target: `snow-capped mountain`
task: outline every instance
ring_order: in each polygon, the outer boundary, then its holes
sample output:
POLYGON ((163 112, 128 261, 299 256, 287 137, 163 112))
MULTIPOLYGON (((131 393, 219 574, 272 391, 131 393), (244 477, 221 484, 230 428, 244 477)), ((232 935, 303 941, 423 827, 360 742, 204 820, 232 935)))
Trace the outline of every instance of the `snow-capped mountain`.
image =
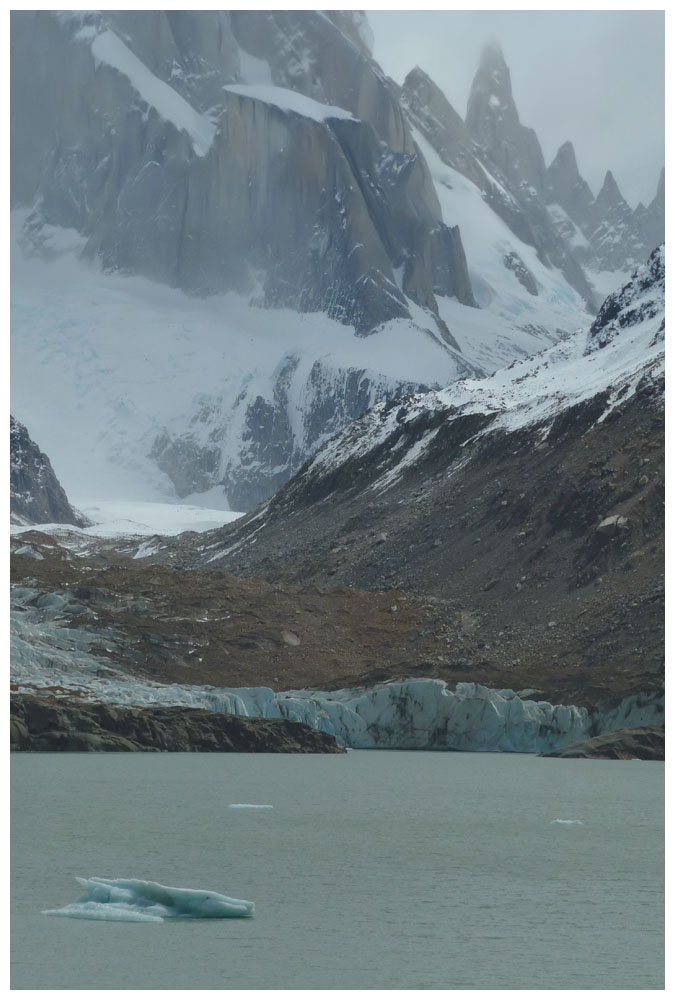
MULTIPOLYGON (((664 482, 663 439, 664 369, 664 252, 661 246, 620 291, 606 300, 596 322, 536 356, 515 362, 485 379, 463 379, 446 389, 379 405, 324 446, 274 498, 229 528, 212 534, 192 555, 193 564, 279 580, 381 590, 392 588, 434 600, 447 641, 449 665, 437 675, 499 686, 533 685, 563 697, 658 688, 662 682, 664 482)), ((179 545, 173 557, 185 563, 187 550, 179 545)))
MULTIPOLYGON (((12 13, 12 203, 14 211, 12 383, 14 412, 38 435, 73 497, 184 498, 221 487, 220 505, 246 510, 280 486, 331 435, 377 402, 489 372, 555 342, 584 322, 595 293, 579 262, 589 238, 563 207, 555 207, 536 136, 520 124, 502 54, 490 49, 476 77, 466 124, 419 71, 401 89, 385 77, 370 55, 368 23, 361 12, 18 11, 12 13)), ((594 220, 612 254, 601 267, 617 267, 615 204, 594 220)), ((638 214, 642 234, 658 230, 658 199, 638 214)))

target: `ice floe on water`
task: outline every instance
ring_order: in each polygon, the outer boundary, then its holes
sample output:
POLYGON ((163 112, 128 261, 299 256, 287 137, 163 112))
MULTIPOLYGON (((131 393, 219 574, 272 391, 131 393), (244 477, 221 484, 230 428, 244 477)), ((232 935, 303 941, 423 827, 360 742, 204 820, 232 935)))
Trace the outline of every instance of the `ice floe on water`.
POLYGON ((575 819, 563 819, 557 818, 551 821, 551 825, 578 826, 584 825, 582 821, 575 819))
POLYGON ((268 804, 260 804, 238 803, 233 803, 229 805, 229 808, 234 809, 272 809, 274 805, 268 804))
POLYGON ((244 900, 232 898, 213 891, 168 887, 155 882, 132 879, 109 879, 93 877, 87 879, 75 877, 85 891, 78 900, 59 909, 52 909, 41 911, 47 915, 76 918, 131 922, 159 922, 171 918, 219 918, 252 916, 254 912, 254 903, 244 900))

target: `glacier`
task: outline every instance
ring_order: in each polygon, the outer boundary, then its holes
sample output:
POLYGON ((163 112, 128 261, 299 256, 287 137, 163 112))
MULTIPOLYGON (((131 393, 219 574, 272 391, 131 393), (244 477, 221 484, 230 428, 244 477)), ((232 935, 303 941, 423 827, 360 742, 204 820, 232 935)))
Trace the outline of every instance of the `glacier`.
POLYGON ((334 736, 339 744, 356 749, 433 749, 535 753, 549 751, 617 728, 664 723, 664 695, 636 693, 596 710, 532 699, 533 691, 496 690, 471 682, 458 682, 453 689, 444 681, 428 678, 397 680, 371 686, 328 691, 309 689, 276 692, 266 687, 220 688, 208 685, 163 684, 132 678, 100 652, 102 638, 110 655, 119 645, 120 637, 114 629, 62 628, 57 618, 64 601, 55 594, 53 608, 44 597, 34 606, 35 593, 28 588, 13 589, 12 680, 20 691, 39 694, 42 688, 51 687, 79 698, 122 706, 180 705, 246 717, 286 718, 334 736))
POLYGON ((109 879, 97 877, 83 878, 76 877, 76 881, 86 890, 78 900, 59 909, 50 909, 41 911, 46 915, 76 918, 132 922, 161 922, 169 918, 210 918, 246 917, 254 915, 254 903, 245 900, 235 899, 213 891, 168 887, 155 882, 135 879, 109 879))

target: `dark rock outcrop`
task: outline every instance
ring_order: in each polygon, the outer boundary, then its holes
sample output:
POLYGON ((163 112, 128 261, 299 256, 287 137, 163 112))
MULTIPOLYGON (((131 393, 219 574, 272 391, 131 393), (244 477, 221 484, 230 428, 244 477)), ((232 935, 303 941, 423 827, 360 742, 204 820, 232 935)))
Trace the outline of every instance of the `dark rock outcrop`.
POLYGON ((72 508, 54 472, 49 459, 30 437, 25 426, 10 415, 10 518, 15 524, 65 523, 85 527, 89 522, 72 508))
MULTIPOLYGON (((663 312, 665 307, 665 246, 661 245, 652 252, 647 263, 636 269, 628 283, 615 293, 607 297, 589 331, 587 353, 604 348, 620 334, 622 330, 634 326, 663 312)), ((665 336, 665 319, 654 337, 663 340, 665 336)))
POLYGON ((590 240, 592 248, 592 262, 596 268, 607 270, 622 270, 636 266, 643 260, 651 248, 645 246, 634 224, 633 211, 625 200, 611 171, 607 171, 602 187, 591 208, 585 230, 590 233, 590 240))
POLYGON ((11 700, 10 743, 13 750, 44 751, 99 751, 118 752, 141 751, 186 752, 334 753, 344 752, 331 736, 312 729, 304 724, 283 719, 259 719, 229 715, 193 708, 156 706, 139 708, 124 707, 66 699, 13 694, 11 700))
POLYGON ((663 726, 644 726, 602 734, 593 738, 540 754, 543 757, 627 760, 635 759, 660 761, 665 759, 665 730, 663 726))

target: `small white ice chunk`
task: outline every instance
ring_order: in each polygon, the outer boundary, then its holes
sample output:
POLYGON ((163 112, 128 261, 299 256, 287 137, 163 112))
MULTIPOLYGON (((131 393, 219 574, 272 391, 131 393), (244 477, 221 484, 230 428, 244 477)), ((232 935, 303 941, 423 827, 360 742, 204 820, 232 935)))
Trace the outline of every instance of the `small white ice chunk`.
POLYGON ((583 825, 582 821, 575 819, 563 819, 557 818, 551 821, 551 825, 557 825, 578 826, 583 825))
POLYGON ((255 903, 229 897, 213 891, 168 887, 155 882, 132 879, 108 879, 93 877, 88 879, 76 878, 86 891, 76 902, 59 909, 41 911, 47 915, 87 919, 136 922, 160 922, 168 918, 216 918, 253 916, 255 903))
POLYGON ((262 804, 236 803, 232 803, 229 807, 233 809, 272 809, 274 805, 262 804))

